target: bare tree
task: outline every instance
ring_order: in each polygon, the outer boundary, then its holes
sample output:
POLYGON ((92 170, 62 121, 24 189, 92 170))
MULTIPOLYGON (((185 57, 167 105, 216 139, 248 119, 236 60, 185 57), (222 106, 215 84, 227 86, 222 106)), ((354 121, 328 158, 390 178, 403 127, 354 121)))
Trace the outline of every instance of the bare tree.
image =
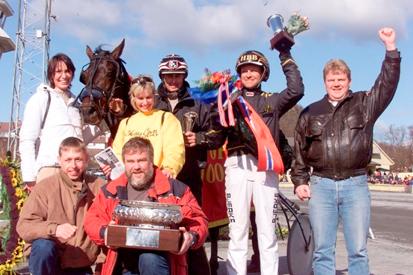
POLYGON ((393 160, 396 164, 391 168, 396 171, 407 171, 412 166, 413 162, 413 126, 406 127, 400 126, 390 125, 388 131, 384 134, 386 142, 378 143, 382 148, 393 160))
POLYGON ((388 130, 384 135, 387 142, 392 145, 396 145, 398 146, 403 145, 406 134, 406 127, 405 129, 402 125, 398 127, 392 124, 393 125, 390 125, 388 130))
POLYGON ((409 126, 408 129, 408 140, 407 144, 408 158, 409 164, 412 169, 413 167, 413 126, 409 126))

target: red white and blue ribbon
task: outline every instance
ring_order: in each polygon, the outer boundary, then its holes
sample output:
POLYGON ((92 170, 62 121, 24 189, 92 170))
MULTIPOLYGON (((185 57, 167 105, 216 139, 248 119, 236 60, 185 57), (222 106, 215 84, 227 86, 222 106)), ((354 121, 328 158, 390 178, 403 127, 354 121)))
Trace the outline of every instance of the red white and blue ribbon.
POLYGON ((219 111, 220 122, 223 127, 233 126, 235 125, 235 121, 232 108, 232 104, 230 102, 230 95, 228 81, 222 81, 220 86, 219 88, 217 102, 218 100, 218 113, 219 111), (228 121, 227 123, 226 118, 223 101, 223 95, 225 92, 226 99, 228 104, 227 105, 227 111, 228 121))
MULTIPOLYGON (((239 96, 233 101, 239 108, 245 121, 253 133, 256 140, 258 153, 258 160, 257 171, 274 171, 279 174, 284 173, 284 166, 281 155, 267 126, 260 116, 255 110, 242 96, 239 96)), ((218 95, 218 109, 221 125, 225 127, 234 126, 235 122, 231 100, 229 95, 228 82, 226 85, 222 82, 218 95), (225 113, 222 100, 223 94, 225 92, 227 107, 227 112, 225 113), (228 122, 226 121, 228 116, 228 122)))
POLYGON ((235 101, 238 105, 243 115, 244 119, 253 133, 257 143, 258 155, 258 160, 257 171, 270 171, 272 170, 280 174, 284 173, 284 166, 282 158, 271 134, 269 129, 260 116, 248 102, 240 95, 235 101))

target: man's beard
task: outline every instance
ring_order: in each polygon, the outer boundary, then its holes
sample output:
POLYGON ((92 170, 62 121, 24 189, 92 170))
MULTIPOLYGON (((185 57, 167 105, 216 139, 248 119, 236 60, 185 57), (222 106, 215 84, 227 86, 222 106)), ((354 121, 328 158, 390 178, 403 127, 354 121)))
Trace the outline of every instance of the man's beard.
POLYGON ((140 191, 149 189, 153 182, 154 168, 151 166, 149 169, 148 173, 142 178, 141 179, 137 179, 132 177, 133 174, 129 175, 127 175, 129 185, 130 183, 134 189, 140 191))

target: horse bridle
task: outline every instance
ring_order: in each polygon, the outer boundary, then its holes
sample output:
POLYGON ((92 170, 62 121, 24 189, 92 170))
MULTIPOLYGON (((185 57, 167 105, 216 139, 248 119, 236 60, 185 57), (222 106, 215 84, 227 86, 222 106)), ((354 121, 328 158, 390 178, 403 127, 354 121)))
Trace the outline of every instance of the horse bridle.
POLYGON ((115 91, 125 85, 126 74, 126 70, 123 65, 124 61, 119 58, 119 61, 115 60, 110 54, 102 53, 104 54, 95 53, 88 64, 84 65, 82 69, 80 80, 85 86, 79 94, 75 101, 75 106, 79 108, 82 114, 85 123, 90 124, 99 125, 101 121, 107 117, 109 113, 113 114, 108 105, 115 93, 115 91), (104 90, 98 87, 94 86, 94 80, 100 64, 102 61, 108 61, 115 65, 116 71, 115 80, 109 90, 104 90), (90 68, 88 83, 85 83, 84 78, 84 74, 90 68), (89 103, 84 103, 83 100, 88 97, 89 99, 89 103), (102 103, 102 96, 107 101, 102 103), (89 68, 92 63, 93 67, 89 68))

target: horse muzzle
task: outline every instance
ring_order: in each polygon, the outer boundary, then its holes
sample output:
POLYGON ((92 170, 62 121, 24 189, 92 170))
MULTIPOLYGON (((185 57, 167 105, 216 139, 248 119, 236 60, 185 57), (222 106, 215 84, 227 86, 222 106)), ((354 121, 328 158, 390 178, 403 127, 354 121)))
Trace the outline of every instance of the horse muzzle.
POLYGON ((99 125, 103 119, 103 117, 102 115, 94 105, 95 104, 85 104, 80 107, 80 110, 84 123, 89 124, 95 125, 99 125))
POLYGON ((76 100, 74 106, 79 109, 84 122, 85 124, 99 125, 104 118, 104 105, 101 101, 105 101, 102 92, 96 89, 92 89, 84 88, 79 95, 76 100))

